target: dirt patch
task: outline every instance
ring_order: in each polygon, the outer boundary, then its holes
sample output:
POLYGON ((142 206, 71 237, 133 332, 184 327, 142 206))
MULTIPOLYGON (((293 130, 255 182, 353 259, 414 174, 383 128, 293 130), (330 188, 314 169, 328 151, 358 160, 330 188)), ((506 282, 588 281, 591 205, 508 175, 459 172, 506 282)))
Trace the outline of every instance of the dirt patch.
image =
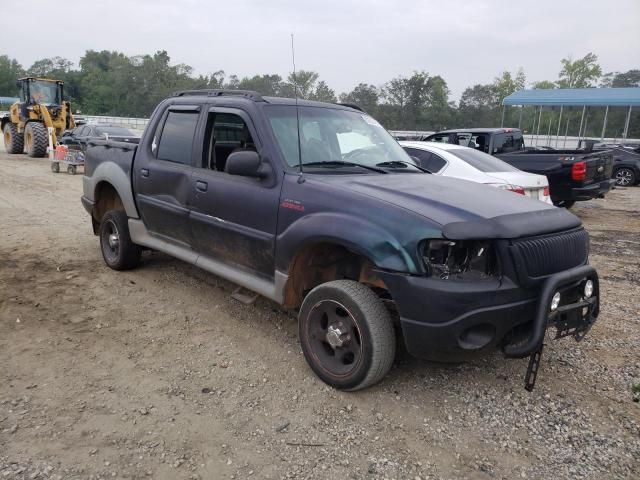
POLYGON ((497 354, 469 364, 437 366, 401 354, 386 380, 366 391, 351 394, 334 391, 317 380, 305 363, 297 342, 295 316, 264 299, 249 307, 229 298, 234 285, 163 254, 145 254, 141 268, 120 274, 105 267, 88 216, 80 204, 82 177, 51 173, 47 161, 0 154, 0 393, 0 477, 5 478, 412 478, 638 478, 640 461, 640 407, 632 401, 632 384, 640 382, 637 260, 640 256, 640 188, 617 189, 605 199, 579 204, 574 208, 592 234, 592 261, 601 273, 604 301, 601 319, 582 343, 549 340, 536 390, 531 395, 521 388, 526 361, 508 361, 497 354))

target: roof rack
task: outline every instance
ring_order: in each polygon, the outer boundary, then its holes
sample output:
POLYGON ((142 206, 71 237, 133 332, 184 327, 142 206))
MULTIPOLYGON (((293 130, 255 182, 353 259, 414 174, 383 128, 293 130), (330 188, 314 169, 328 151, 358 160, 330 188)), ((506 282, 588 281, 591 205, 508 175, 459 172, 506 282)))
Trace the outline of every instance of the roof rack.
POLYGON ((364 113, 366 113, 363 108, 353 103, 340 102, 336 102, 336 104, 354 109, 355 109, 364 113))
POLYGON ((192 90, 178 91, 172 94, 174 97, 187 96, 207 96, 212 97, 227 96, 240 96, 257 102, 261 102, 265 101, 257 91, 229 89, 200 89, 198 90, 192 90))

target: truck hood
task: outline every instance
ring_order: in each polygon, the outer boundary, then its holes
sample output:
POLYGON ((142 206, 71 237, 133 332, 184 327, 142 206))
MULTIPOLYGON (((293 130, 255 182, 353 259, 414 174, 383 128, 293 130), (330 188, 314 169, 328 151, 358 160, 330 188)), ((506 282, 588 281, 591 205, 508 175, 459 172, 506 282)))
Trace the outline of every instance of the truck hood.
POLYGON ((388 174, 386 175, 340 175, 322 176, 322 181, 342 190, 348 190, 413 212, 443 226, 443 232, 448 232, 447 238, 514 238, 565 230, 579 226, 581 222, 577 217, 567 211, 521 195, 476 183, 449 177, 418 174, 388 174))

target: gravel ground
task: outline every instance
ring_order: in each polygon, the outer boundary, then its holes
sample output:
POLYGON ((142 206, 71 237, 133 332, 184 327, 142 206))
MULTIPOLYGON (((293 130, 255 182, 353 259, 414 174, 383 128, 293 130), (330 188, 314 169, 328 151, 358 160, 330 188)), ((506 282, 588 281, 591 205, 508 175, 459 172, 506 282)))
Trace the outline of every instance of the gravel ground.
POLYGON ((297 344, 295 315, 262 298, 250 307, 231 299, 232 284, 162 254, 145 254, 143 265, 135 271, 117 273, 104 266, 88 217, 80 205, 81 177, 50 173, 47 161, 0 154, 0 478, 36 479, 161 478, 267 478, 352 479, 640 478, 640 403, 634 402, 632 386, 640 383, 640 321, 636 302, 640 294, 640 188, 617 189, 604 200, 580 203, 575 209, 592 235, 592 262, 599 270, 604 303, 599 321, 584 341, 548 341, 536 389, 528 394, 522 387, 527 360, 506 360, 497 354, 472 363, 446 366, 416 360, 401 352, 391 372, 382 383, 359 393, 341 393, 325 386, 308 369, 297 344))

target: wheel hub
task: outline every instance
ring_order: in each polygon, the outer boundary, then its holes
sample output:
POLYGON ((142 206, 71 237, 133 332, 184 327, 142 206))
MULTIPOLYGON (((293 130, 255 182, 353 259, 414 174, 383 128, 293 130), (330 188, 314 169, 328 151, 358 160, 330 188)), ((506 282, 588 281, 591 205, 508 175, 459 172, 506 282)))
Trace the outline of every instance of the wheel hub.
POLYGON ((344 325, 338 324, 340 325, 330 325, 327 330, 326 339, 327 342, 334 350, 343 346, 349 341, 349 337, 342 329, 344 325))
POLYGON ((111 233, 108 238, 108 242, 111 249, 115 249, 118 247, 119 243, 119 238, 117 234, 115 233, 111 233))
POLYGON ((625 186, 629 184, 630 183, 631 173, 626 170, 622 170, 618 172, 616 176, 618 180, 618 183, 625 186))

